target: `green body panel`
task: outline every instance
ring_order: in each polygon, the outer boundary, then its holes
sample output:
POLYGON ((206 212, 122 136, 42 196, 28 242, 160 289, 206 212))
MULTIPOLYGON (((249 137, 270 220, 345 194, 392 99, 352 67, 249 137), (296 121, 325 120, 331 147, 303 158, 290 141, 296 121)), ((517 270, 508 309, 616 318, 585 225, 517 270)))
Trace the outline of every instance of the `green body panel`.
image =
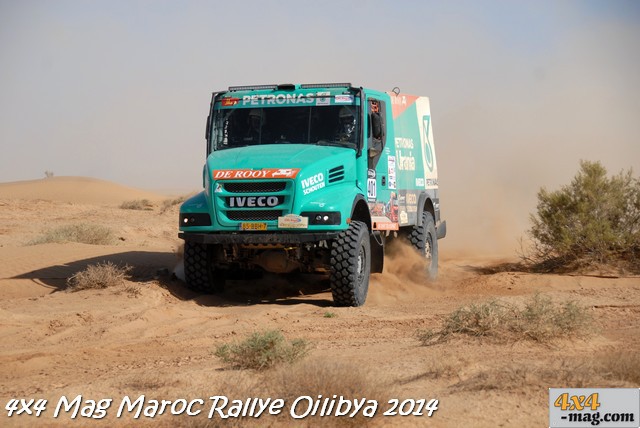
POLYGON ((296 85, 294 90, 256 89, 230 91, 214 95, 208 125, 213 129, 204 171, 204 191, 183 203, 180 214, 209 213, 212 225, 180 226, 182 232, 207 233, 225 232, 256 233, 260 232, 241 230, 241 223, 254 222, 266 224, 266 230, 294 233, 317 231, 338 231, 347 229, 356 201, 363 200, 367 202, 373 229, 396 230, 400 227, 416 224, 426 199, 435 207, 434 220, 439 223, 438 183, 428 102, 427 98, 347 87, 302 89, 296 85), (210 118, 218 112, 222 115, 234 110, 263 109, 269 114, 279 107, 306 107, 336 107, 349 106, 360 111, 359 145, 355 148, 313 144, 300 144, 295 141, 234 147, 225 141, 225 147, 216 149, 214 138, 226 138, 227 129, 222 129, 210 118), (304 229, 279 227, 277 218, 255 220, 233 217, 267 209, 275 208, 282 216, 309 213, 340 213, 340 223, 326 225, 310 224, 304 229), (368 149, 375 147, 371 135, 372 120, 370 100, 381 109, 385 129, 382 146, 376 157, 368 149), (296 169, 294 177, 259 177, 261 171, 268 172, 296 169), (268 200, 253 185, 278 182, 280 186, 265 193, 274 197, 268 200), (257 201, 263 204, 267 201, 276 202, 277 206, 245 206, 257 201), (255 174, 256 178, 238 177, 238 171, 255 174), (249 190, 236 193, 246 185, 249 190))
MULTIPOLYGON (((304 212, 340 212, 341 224, 331 225, 310 225, 306 230, 326 231, 331 230, 342 230, 348 227, 347 220, 350 216, 354 198, 358 194, 363 195, 363 191, 358 185, 356 166, 356 154, 353 149, 337 147, 314 146, 295 144, 273 144, 261 146, 243 147, 216 152, 209 156, 205 168, 205 191, 184 202, 181 209, 181 213, 194 213, 205 212, 212 213, 212 226, 202 226, 182 227, 181 229, 195 232, 238 231, 238 223, 230 220, 221 214, 222 208, 229 208, 225 199, 233 195, 220 188, 219 181, 214 178, 215 171, 231 170, 251 170, 296 168, 300 170, 295 179, 264 179, 259 181, 267 182, 272 181, 285 182, 287 191, 283 215, 292 214, 298 215, 304 212), (331 183, 329 171, 337 168, 341 170, 342 179, 331 183)), ((276 220, 265 221, 268 230, 279 230, 276 220)), ((227 179, 224 183, 246 183, 257 180, 241 180, 227 179)))

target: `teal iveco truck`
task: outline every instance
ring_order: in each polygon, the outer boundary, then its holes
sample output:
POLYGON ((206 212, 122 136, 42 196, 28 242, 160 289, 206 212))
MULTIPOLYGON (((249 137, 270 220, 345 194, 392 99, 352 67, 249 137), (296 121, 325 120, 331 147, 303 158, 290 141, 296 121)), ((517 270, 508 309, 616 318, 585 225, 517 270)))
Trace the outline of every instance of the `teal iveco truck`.
POLYGON ((328 275, 335 304, 341 306, 360 306, 366 302, 370 273, 382 273, 386 243, 391 239, 406 238, 428 261, 425 277, 435 279, 438 265, 438 240, 446 235, 446 222, 441 220, 436 156, 428 98, 393 92, 381 92, 340 83, 336 84, 294 84, 239 86, 213 94, 206 126, 207 155, 203 173, 204 191, 184 202, 180 210, 180 238, 184 239, 184 265, 186 284, 194 290, 212 292, 222 291, 226 282, 249 272, 287 273, 297 271, 328 275))

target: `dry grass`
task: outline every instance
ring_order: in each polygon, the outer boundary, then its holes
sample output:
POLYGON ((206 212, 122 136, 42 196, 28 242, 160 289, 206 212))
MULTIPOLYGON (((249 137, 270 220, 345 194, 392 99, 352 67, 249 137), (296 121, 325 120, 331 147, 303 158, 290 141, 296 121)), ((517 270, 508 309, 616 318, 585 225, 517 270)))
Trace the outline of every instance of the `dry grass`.
MULTIPOLYGON (((286 419, 271 415, 267 411, 258 418, 250 416, 229 417, 223 420, 217 413, 209 420, 208 415, 212 401, 207 397, 216 396, 226 396, 229 400, 228 411, 232 400, 240 400, 244 401, 248 398, 258 397, 265 400, 269 397, 273 399, 280 398, 266 391, 264 387, 266 383, 261 376, 257 376, 252 372, 235 371, 225 373, 222 379, 213 380, 210 388, 191 390, 189 396, 206 398, 207 403, 202 413, 194 417, 190 417, 185 420, 173 418, 170 414, 161 416, 165 420, 169 419, 169 427, 179 426, 187 428, 216 428, 223 427, 227 428, 248 427, 263 427, 282 426, 281 422, 286 419)), ((286 407, 281 412, 288 417, 286 407)), ((156 423, 158 418, 152 422, 156 423)))
MULTIPOLYGON (((359 366, 355 365, 321 360, 314 360, 301 362, 285 368, 281 368, 270 374, 264 383, 268 385, 270 396, 282 397, 289 406, 299 397, 306 396, 316 399, 321 396, 320 400, 335 398, 337 402, 341 396, 346 400, 361 399, 366 398, 364 408, 368 400, 376 400, 379 404, 377 414, 381 414, 388 400, 398 395, 388 383, 381 379, 380 374, 369 373, 359 366)), ((331 415, 321 417, 319 414, 295 421, 297 426, 365 426, 373 422, 377 419, 363 416, 361 411, 353 417, 344 416, 338 417, 331 415)), ((303 413, 307 405, 305 400, 296 409, 298 414, 303 413)), ((291 417, 287 414, 287 420, 292 421, 291 417)))
POLYGON ((417 332, 417 337, 423 345, 431 345, 443 342, 455 335, 468 335, 478 337, 489 337, 505 340, 529 340, 544 342, 558 338, 579 336, 588 333, 592 323, 592 319, 585 308, 579 306, 574 302, 566 302, 562 304, 553 303, 550 298, 537 294, 525 303, 523 307, 493 300, 482 304, 468 306, 457 309, 446 318, 440 330, 426 330, 417 332))
POLYGON ((127 201, 123 202, 120 206, 121 209, 140 210, 153 210, 153 204, 147 199, 142 199, 138 200, 127 201))
MULTIPOLYGON (((344 416, 338 417, 331 415, 319 416, 323 399, 336 397, 336 403, 341 395, 346 400, 359 399, 378 400, 377 416, 387 409, 386 404, 389 399, 400 396, 391 384, 381 379, 380 373, 370 373, 360 366, 316 359, 302 361, 257 374, 250 372, 231 372, 225 375, 223 381, 215 383, 216 395, 223 395, 232 400, 245 400, 249 397, 272 398, 284 399, 285 405, 278 415, 263 415, 259 418, 247 416, 222 420, 218 419, 208 419, 203 415, 190 419, 185 426, 192 427, 216 427, 220 426, 241 427, 267 426, 280 427, 350 427, 374 425, 383 417, 362 417, 362 410, 353 417, 344 416), (317 400, 320 395, 321 404, 315 417, 310 415, 302 419, 291 418, 290 410, 295 400, 304 396, 317 400)), ((305 413, 307 400, 302 400, 296 407, 297 414, 305 413)), ((210 389, 194 396, 212 396, 210 389)), ((334 403, 333 414, 338 405, 334 403)))
POLYGON ((231 344, 226 344, 219 346, 214 353, 218 357, 224 362, 236 368, 259 370, 270 368, 276 365, 284 363, 292 363, 306 356, 309 351, 309 344, 304 340, 297 338, 288 343, 281 331, 274 330, 255 332, 242 342, 231 344))
POLYGON ((640 386, 640 355, 636 352, 617 352, 605 354, 596 359, 597 364, 601 373, 603 373, 607 378, 620 380, 628 382, 636 386, 640 386))
POLYGON ((585 388, 595 386, 613 388, 636 386, 639 376, 640 358, 627 356, 621 365, 617 360, 619 355, 613 356, 609 355, 595 358, 564 359, 546 365, 542 362, 538 364, 517 365, 494 367, 483 370, 450 386, 451 390, 457 391, 462 390, 476 392, 493 390, 506 391, 527 391, 536 390, 543 393, 550 387, 585 388))
POLYGON ((47 231, 44 235, 29 242, 28 245, 35 245, 47 243, 61 243, 74 242, 95 245, 111 245, 115 240, 114 234, 110 228, 104 226, 86 223, 81 223, 63 226, 47 231))
POLYGON ((84 270, 76 273, 67 280, 67 290, 72 292, 89 289, 101 289, 118 286, 124 284, 132 268, 128 266, 121 267, 111 262, 105 262, 94 265, 90 265, 84 270))
POLYGON ((150 375, 145 375, 138 377, 132 377, 123 382, 120 386, 120 388, 131 392, 131 390, 145 394, 150 394, 154 392, 163 392, 167 389, 178 386, 179 382, 172 380, 168 380, 160 374, 152 374, 150 375))
POLYGON ((183 196, 171 199, 164 200, 161 205, 160 212, 161 213, 163 213, 170 209, 174 206, 180 204, 186 200, 190 196, 186 195, 184 196, 183 196))

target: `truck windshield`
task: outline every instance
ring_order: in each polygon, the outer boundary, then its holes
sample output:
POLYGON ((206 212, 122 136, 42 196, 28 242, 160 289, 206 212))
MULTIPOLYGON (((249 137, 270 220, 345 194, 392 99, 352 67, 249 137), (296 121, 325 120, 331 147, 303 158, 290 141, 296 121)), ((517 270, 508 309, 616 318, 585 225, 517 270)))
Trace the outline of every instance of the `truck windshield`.
POLYGON ((359 107, 352 105, 330 105, 326 106, 300 106, 282 107, 215 109, 211 132, 212 147, 216 150, 261 144, 299 144, 332 145, 356 149, 359 136, 359 107))

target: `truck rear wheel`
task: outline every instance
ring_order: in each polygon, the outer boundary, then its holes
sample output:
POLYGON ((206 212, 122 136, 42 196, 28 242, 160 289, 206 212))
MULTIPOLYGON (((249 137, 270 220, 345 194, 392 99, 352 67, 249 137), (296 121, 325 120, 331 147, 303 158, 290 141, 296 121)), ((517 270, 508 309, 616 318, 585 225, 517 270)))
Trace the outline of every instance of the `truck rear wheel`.
POLYGON ((186 241, 184 248, 184 268, 187 287, 195 291, 211 293, 223 292, 225 281, 223 274, 214 271, 213 264, 215 253, 218 247, 211 245, 207 245, 186 241))
POLYGON ((337 306, 362 306, 365 302, 368 290, 371 262, 369 235, 368 229, 365 223, 358 221, 352 221, 348 229, 340 234, 338 238, 333 241, 331 252, 331 269, 330 280, 333 299, 337 306))
POLYGON ((437 278, 438 268, 438 244, 434 219, 430 212, 423 212, 420 224, 413 227, 409 236, 409 239, 412 245, 417 249, 420 254, 426 258, 429 264, 427 271, 427 275, 430 280, 434 280, 437 278))

